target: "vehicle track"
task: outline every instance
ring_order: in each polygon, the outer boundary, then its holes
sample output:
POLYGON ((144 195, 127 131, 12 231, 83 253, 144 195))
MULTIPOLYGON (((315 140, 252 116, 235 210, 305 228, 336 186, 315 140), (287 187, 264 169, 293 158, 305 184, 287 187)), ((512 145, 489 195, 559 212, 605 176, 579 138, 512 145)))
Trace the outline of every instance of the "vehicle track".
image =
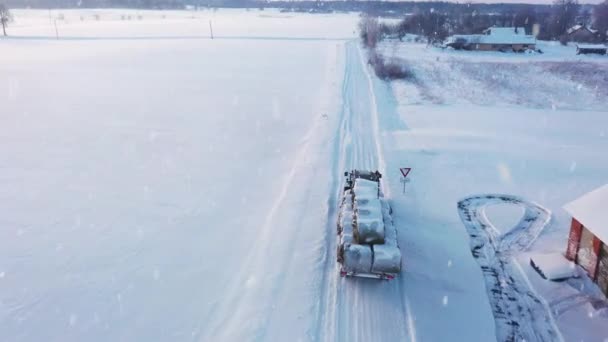
MULTIPOLYGON (((293 275, 300 270, 298 262, 306 263, 306 258, 299 259, 302 250, 311 249, 303 242, 311 238, 305 234, 312 221, 318 228, 323 221, 323 215, 319 215, 318 222, 310 213, 314 211, 319 212, 323 205, 318 200, 325 198, 327 188, 308 186, 316 180, 328 178, 327 168, 317 167, 323 155, 318 152, 326 134, 327 119, 323 116, 318 116, 306 132, 297 151, 291 158, 291 162, 264 220, 257 228, 256 239, 252 241, 241 266, 235 270, 234 280, 228 285, 222 302, 204 324, 193 336, 193 340, 233 341, 252 340, 258 341, 269 340, 284 340, 285 331, 280 326, 290 320, 295 322, 299 319, 291 310, 281 307, 281 299, 292 296, 294 292, 302 292, 306 287, 291 281, 293 275), (295 215, 288 210, 296 204, 302 209, 295 215), (277 227, 281 228, 279 233, 277 227)), ((335 54, 329 54, 325 74, 329 75, 336 64, 335 54)), ((320 89, 321 96, 330 96, 326 90, 320 89)), ((325 102, 322 98, 320 108, 324 108, 325 102)))
POLYGON ((458 203, 459 214, 470 237, 471 252, 481 268, 485 279, 487 292, 495 320, 497 341, 550 341, 563 340, 546 303, 534 293, 514 258, 515 254, 528 249, 551 219, 551 212, 544 207, 515 196, 489 194, 469 197, 462 200, 458 203), (501 234, 485 216, 485 206, 501 203, 519 205, 525 208, 524 215, 517 225, 505 234, 501 234))
POLYGON ((327 254, 325 260, 323 282, 323 292, 319 305, 318 320, 312 328, 316 340, 327 341, 407 341, 407 314, 404 303, 402 285, 399 278, 389 282, 372 279, 352 278, 343 278, 339 276, 335 253, 337 241, 335 232, 337 200, 341 197, 343 182, 341 175, 344 171, 355 168, 384 171, 382 153, 379 146, 376 107, 370 80, 363 60, 361 51, 355 41, 346 43, 345 73, 343 87, 343 99, 342 120, 335 146, 335 153, 334 173, 338 178, 334 180, 335 190, 328 201, 330 208, 328 213, 327 234, 327 254))

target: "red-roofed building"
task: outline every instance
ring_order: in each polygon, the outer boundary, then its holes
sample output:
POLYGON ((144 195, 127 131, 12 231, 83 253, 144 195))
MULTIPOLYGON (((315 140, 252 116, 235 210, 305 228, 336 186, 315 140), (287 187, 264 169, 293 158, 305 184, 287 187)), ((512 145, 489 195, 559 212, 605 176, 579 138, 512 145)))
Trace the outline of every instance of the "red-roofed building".
POLYGON ((580 265, 598 285, 604 294, 608 295, 608 184, 598 188, 565 205, 564 208, 568 213, 572 215, 571 227, 568 242, 566 257, 571 260, 580 265))

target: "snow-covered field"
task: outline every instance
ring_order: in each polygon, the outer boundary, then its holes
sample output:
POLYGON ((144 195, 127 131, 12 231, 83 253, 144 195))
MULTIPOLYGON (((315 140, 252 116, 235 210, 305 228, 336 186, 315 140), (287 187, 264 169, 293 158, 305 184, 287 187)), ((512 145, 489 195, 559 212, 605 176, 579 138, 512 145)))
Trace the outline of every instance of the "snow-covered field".
POLYGON ((230 10, 172 11, 139 10, 123 9, 107 9, 76 10, 67 9, 63 10, 14 10, 15 21, 9 30, 10 35, 32 38, 50 37, 99 39, 116 38, 129 39, 138 38, 142 39, 167 38, 206 38, 211 36, 211 30, 215 37, 236 39, 250 37, 277 39, 284 38, 289 40, 302 39, 350 39, 356 35, 356 23, 358 18, 356 14, 305 14, 283 13, 271 10, 261 11, 230 10))
POLYGON ((604 340, 607 316, 594 299, 573 294, 574 288, 540 282, 525 263, 521 246, 528 244, 527 226, 541 235, 531 248, 538 252, 564 251, 569 219, 560 206, 607 181, 608 119, 605 104, 604 58, 570 58, 567 49, 555 45, 542 55, 467 54, 430 49, 418 44, 385 45, 383 52, 405 60, 417 77, 411 82, 384 83, 371 74, 356 38, 356 14, 310 15, 251 10, 188 11, 140 11, 115 9, 43 11, 16 9, 9 39, 0 39, 0 130, 0 341, 449 341, 489 341, 509 335, 494 314, 501 305, 487 295, 488 278, 471 252, 471 233, 478 222, 462 222, 457 203, 466 198, 481 198, 479 213, 495 226, 501 240, 513 258, 484 259, 501 274, 517 273, 504 295, 523 290, 531 296, 518 299, 528 317, 540 317, 528 327, 544 329, 538 336, 522 329, 527 341, 545 338, 604 340), (339 278, 335 261, 335 222, 344 169, 377 168, 384 173, 384 193, 391 203, 404 257, 402 275, 392 282, 339 278), (485 194, 513 194, 525 207, 483 201, 485 194), (412 167, 411 181, 402 195, 398 167, 412 167), (517 218, 530 212, 534 202, 546 209, 525 224, 517 218), (553 215, 550 224, 543 220, 549 210, 553 215))
MULTIPOLYGON (((399 173, 390 171, 398 167, 413 166, 407 195, 397 197, 395 207, 405 209, 396 211, 411 228, 404 231, 404 238, 410 245, 405 250, 405 260, 412 267, 403 275, 413 297, 448 295, 465 286, 454 287, 463 274, 452 269, 466 258, 455 258, 469 239, 456 209, 456 203, 466 197, 498 193, 518 196, 539 204, 552 212, 552 219, 536 241, 530 238, 530 250, 541 252, 564 252, 571 219, 562 208, 564 204, 608 182, 604 172, 608 167, 608 112, 605 93, 608 88, 608 57, 575 56, 572 48, 541 42, 552 47, 544 54, 475 53, 428 48, 423 44, 397 44, 389 42, 380 47, 385 55, 399 59, 413 71, 415 78, 408 82, 393 82, 389 94, 392 110, 403 124, 399 131, 391 118, 384 134, 384 145, 390 155, 389 181, 397 184, 399 173), (437 270, 437 276, 428 284, 429 269, 437 270)), ((518 270, 510 258, 516 257, 522 272, 514 272, 523 300, 529 294, 544 301, 545 312, 551 312, 558 333, 549 339, 601 341, 608 337, 608 330, 598 328, 608 323, 605 298, 594 289, 582 291, 581 282, 550 284, 541 280, 528 264, 529 254, 509 252, 509 258, 501 261, 518 270)), ((516 225, 523 214, 511 204, 494 204, 486 199, 484 219, 492 222, 498 236, 516 225)), ((538 336, 522 335, 527 340, 544 340, 537 325, 535 332, 538 336)), ((519 324, 530 324, 524 313, 519 324)), ((494 273, 491 264, 484 272, 494 273)))

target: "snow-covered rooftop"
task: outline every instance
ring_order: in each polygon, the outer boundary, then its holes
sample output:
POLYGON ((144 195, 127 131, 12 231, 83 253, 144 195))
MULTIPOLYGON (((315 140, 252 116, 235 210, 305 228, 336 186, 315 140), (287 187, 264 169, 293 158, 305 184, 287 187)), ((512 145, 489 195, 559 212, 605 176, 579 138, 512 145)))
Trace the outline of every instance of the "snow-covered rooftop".
POLYGON ((535 44, 536 40, 534 36, 526 34, 523 27, 518 28, 514 27, 492 27, 485 30, 484 34, 462 35, 454 35, 452 38, 453 41, 457 39, 465 39, 468 43, 475 44, 535 44))
POLYGON ((506 37, 514 35, 524 36, 526 35, 525 30, 525 28, 521 27, 491 27, 483 31, 486 34, 492 35, 497 37, 501 36, 506 37))
POLYGON ((608 184, 605 185, 588 193, 573 201, 565 205, 564 209, 602 241, 608 244, 608 184))
POLYGON ((570 34, 584 28, 590 32, 593 33, 597 33, 597 30, 593 29, 590 28, 590 27, 577 24, 567 30, 567 34, 570 34))
POLYGON ((578 44, 577 47, 579 49, 607 49, 607 46, 602 44, 578 44))

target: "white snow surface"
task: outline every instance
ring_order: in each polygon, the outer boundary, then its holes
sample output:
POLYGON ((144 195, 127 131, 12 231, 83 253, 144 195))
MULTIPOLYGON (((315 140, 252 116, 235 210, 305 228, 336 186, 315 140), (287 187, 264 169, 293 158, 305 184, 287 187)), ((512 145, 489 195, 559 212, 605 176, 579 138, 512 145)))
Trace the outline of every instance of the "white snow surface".
MULTIPOLYGON (((468 194, 509 193, 538 202, 555 212, 553 219, 533 247, 539 253, 565 250, 570 215, 560 209, 568 200, 606 183, 608 128, 603 81, 582 67, 606 68, 605 57, 575 55, 575 46, 539 43, 545 53, 532 55, 443 51, 415 44, 380 47, 413 66, 417 82, 382 82, 371 74, 356 40, 356 14, 311 15, 260 11, 142 11, 114 9, 110 10, 57 10, 49 11, 15 10, 16 22, 8 28, 9 39, 1 39, 0 68, 0 200, 0 341, 452 341, 492 341, 497 335, 482 271, 471 254, 468 237, 455 204, 468 194), (356 168, 381 171, 384 197, 390 201, 404 268, 394 281, 340 278, 335 256, 337 210, 343 186, 342 172, 356 168), (413 167, 405 195, 401 194, 400 167, 413 167), (564 77, 563 61, 581 68, 564 77), (216 39, 210 40, 210 20, 216 39)), ((564 304, 554 318, 565 340, 604 340, 606 321, 601 315, 586 316, 564 304)), ((537 292, 558 301, 574 289, 552 288, 535 280, 524 263, 520 263, 537 292)))
POLYGON ((355 14, 307 14, 281 13, 275 10, 255 10, 247 11, 240 9, 205 10, 195 11, 112 9, 97 9, 77 10, 73 9, 29 10, 15 9, 13 13, 15 20, 8 29, 9 36, 31 39, 54 38, 58 35, 62 39, 95 39, 99 40, 110 39, 193 39, 210 38, 212 29, 215 38, 236 39, 248 38, 269 39, 321 39, 326 40, 355 38, 356 34, 356 23, 358 19, 355 14))
POLYGON ((530 256, 530 260, 543 274, 548 280, 559 280, 569 278, 577 275, 576 265, 572 262, 566 259, 562 253, 545 253, 543 254, 534 254, 530 256))
POLYGON ((603 242, 608 241, 608 183, 587 193, 571 202, 567 203, 564 207, 564 209, 581 223, 603 242))
POLYGON ((483 214, 487 217, 488 221, 492 223, 492 227, 497 229, 500 236, 507 233, 518 224, 524 215, 525 209, 523 206, 517 204, 505 203, 498 203, 496 204, 489 204, 483 208, 483 214))
MULTIPOLYGON (((376 90, 385 94, 386 98, 380 106, 385 124, 381 125, 381 135, 386 152, 387 170, 383 180, 390 184, 399 184, 399 167, 413 167, 404 195, 393 190, 394 225, 398 226, 405 268, 403 279, 407 285, 411 312, 417 312, 438 298, 448 296, 447 310, 434 310, 433 319, 417 316, 417 338, 421 340, 450 340, 450 336, 431 331, 440 322, 448 322, 449 308, 460 300, 478 304, 476 312, 480 311, 481 294, 469 279, 480 277, 470 260, 469 239, 454 204, 468 195, 495 193, 515 195, 540 204, 552 211, 551 221, 531 247, 531 253, 563 253, 566 248, 571 216, 561 208, 565 203, 606 183, 608 139, 608 117, 605 104, 607 57, 577 57, 575 46, 562 47, 558 44, 538 42, 544 54, 510 54, 443 50, 416 43, 384 42, 380 48, 385 56, 403 61, 413 72, 414 80, 392 82, 389 86, 377 81, 376 90), (471 298, 463 291, 455 296, 454 289, 469 291, 471 298)), ((560 304, 560 315, 552 314, 560 335, 566 340, 588 340, 601 341, 608 337, 605 328, 606 318, 592 311, 560 304)), ((570 285, 561 283, 546 285, 530 265, 529 258, 516 258, 531 284, 522 284, 546 299, 546 306, 553 312, 554 303, 566 303, 573 290, 570 285)), ((494 338, 469 335, 462 340, 489 340, 494 338)), ((485 324, 480 324, 479 333, 494 334, 485 324)), ((453 327, 459 334, 471 331, 453 327)), ((585 288, 596 287, 593 283, 587 282, 585 288)))
MULTIPOLYGON (((0 341, 227 341, 308 339, 319 332, 318 303, 322 290, 321 275, 329 257, 335 264, 334 246, 327 245, 328 199, 333 190, 333 144, 341 102, 345 41, 324 39, 336 31, 328 30, 318 39, 303 39, 322 22, 352 34, 356 16, 313 17, 307 14, 293 19, 301 24, 291 27, 287 19, 261 17, 264 13, 217 12, 232 24, 233 34, 246 39, 181 39, 191 18, 176 19, 170 26, 160 20, 129 23, 86 20, 76 23, 71 34, 92 37, 115 35, 122 39, 27 39, 29 34, 51 35, 48 21, 37 26, 17 26, 40 11, 15 11, 16 24, 9 28, 10 39, 0 39, 0 65, 0 202, 0 341), (286 39, 247 39, 253 35, 280 36, 286 39), (177 39, 155 39, 160 32, 177 39), (130 39, 141 34, 151 39, 130 39)), ((208 22, 201 20, 197 28, 208 28, 208 22)))

